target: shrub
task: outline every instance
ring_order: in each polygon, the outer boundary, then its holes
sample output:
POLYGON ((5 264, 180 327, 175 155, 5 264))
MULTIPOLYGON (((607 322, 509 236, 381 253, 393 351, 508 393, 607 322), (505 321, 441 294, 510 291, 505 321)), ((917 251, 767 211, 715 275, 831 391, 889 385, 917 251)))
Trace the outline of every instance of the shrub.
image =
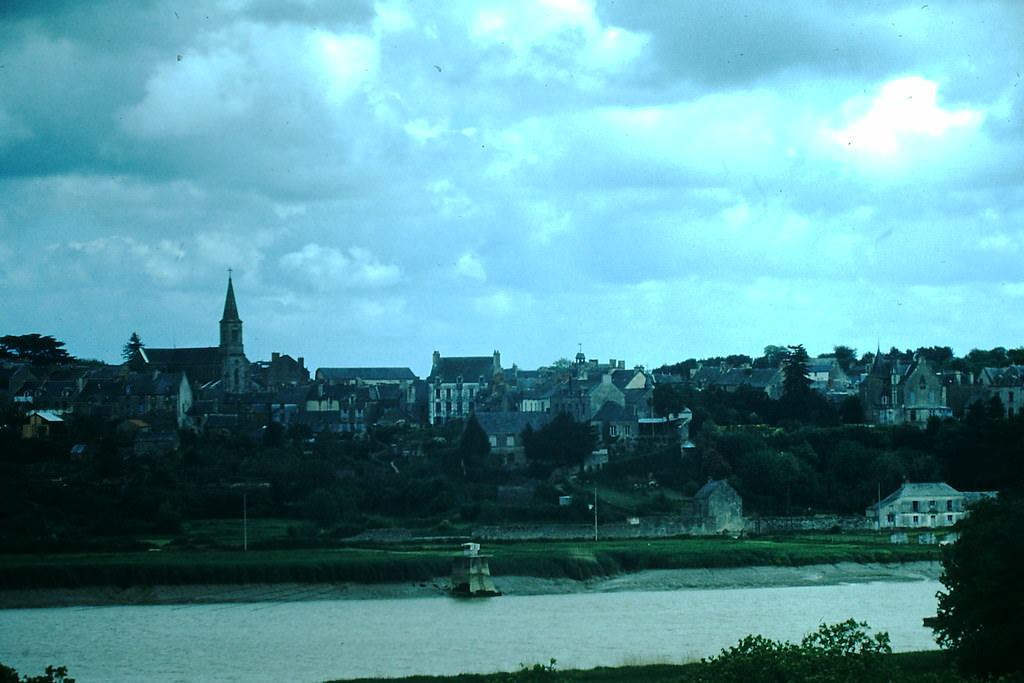
POLYGON ((809 681, 849 682, 895 680, 897 672, 894 663, 884 655, 892 654, 888 634, 881 632, 871 636, 865 630, 868 624, 851 620, 835 624, 822 624, 817 631, 804 637, 799 644, 771 640, 759 635, 749 635, 740 640, 737 645, 722 651, 719 656, 703 661, 703 670, 699 680, 711 682, 754 681, 770 682, 809 681))

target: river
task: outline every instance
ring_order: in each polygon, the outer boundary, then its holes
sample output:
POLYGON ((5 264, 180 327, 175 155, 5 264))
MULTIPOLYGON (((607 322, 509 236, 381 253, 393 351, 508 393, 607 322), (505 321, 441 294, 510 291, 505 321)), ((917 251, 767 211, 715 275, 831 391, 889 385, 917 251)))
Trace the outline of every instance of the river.
POLYGON ((71 607, 0 610, 0 662, 34 676, 49 664, 64 665, 79 683, 234 681, 323 681, 327 679, 507 671, 556 658, 559 669, 651 663, 678 663, 713 655, 751 633, 795 641, 821 624, 853 618, 867 622, 875 631, 888 631, 894 651, 935 649, 931 631, 922 626, 922 618, 936 612, 937 580, 867 582, 837 585, 520 595, 473 601, 443 597, 135 606, 71 607))

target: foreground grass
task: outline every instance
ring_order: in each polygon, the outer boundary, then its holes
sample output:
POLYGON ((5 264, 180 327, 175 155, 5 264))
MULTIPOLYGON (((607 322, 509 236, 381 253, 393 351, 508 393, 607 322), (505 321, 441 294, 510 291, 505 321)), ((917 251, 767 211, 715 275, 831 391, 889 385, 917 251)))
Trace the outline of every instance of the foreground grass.
MULTIPOLYGON (((415 676, 388 680, 397 683, 441 683, 455 681, 459 683, 489 683, 493 682, 514 683, 538 682, 623 683, 681 683, 704 680, 705 666, 699 662, 684 664, 657 664, 598 668, 586 670, 559 669, 555 666, 543 665, 524 666, 520 671, 507 673, 475 674, 462 674, 455 676, 415 676)), ((941 651, 924 651, 884 655, 892 660, 900 674, 899 680, 903 683, 957 682, 963 680, 955 674, 947 652, 941 651)), ((351 683, 364 682, 377 679, 340 679, 326 683, 351 683)))
MULTIPOLYGON (((458 544, 433 542, 369 546, 347 546, 269 550, 175 549, 168 546, 157 552, 128 552, 48 554, 0 554, 0 588, 56 588, 61 587, 265 583, 328 583, 332 582, 385 583, 424 581, 448 574, 458 544)), ((796 566, 845 562, 862 563, 894 563, 939 559, 939 551, 934 546, 890 545, 886 539, 868 535, 845 536, 808 535, 761 539, 689 538, 556 542, 514 542, 489 544, 486 549, 492 555, 491 568, 493 575, 515 575, 582 580, 650 569, 717 568, 748 566, 796 566)))

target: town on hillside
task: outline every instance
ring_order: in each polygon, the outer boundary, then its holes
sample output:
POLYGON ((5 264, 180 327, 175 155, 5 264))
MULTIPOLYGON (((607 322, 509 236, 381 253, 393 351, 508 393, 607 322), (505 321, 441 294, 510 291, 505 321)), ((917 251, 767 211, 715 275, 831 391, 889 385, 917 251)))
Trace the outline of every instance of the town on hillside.
MULTIPOLYGON (((250 361, 245 354, 242 321, 229 274, 217 346, 186 348, 150 347, 133 332, 119 365, 75 361, 52 336, 0 337, 0 404, 4 409, 5 432, 28 444, 71 439, 69 457, 78 461, 101 458, 110 472, 123 472, 125 459, 182 457, 198 462, 201 443, 296 444, 306 456, 333 438, 346 453, 370 454, 376 477, 415 471, 434 454, 445 477, 497 484, 484 498, 495 505, 530 506, 537 486, 562 468, 585 473, 609 472, 645 496, 674 482, 678 500, 661 493, 645 510, 664 512, 736 486, 749 510, 780 514, 827 510, 865 515, 877 526, 949 526, 961 517, 974 491, 995 489, 994 481, 1015 481, 1002 459, 985 465, 965 448, 948 450, 949 434, 995 420, 1019 422, 1024 389, 1024 352, 996 349, 956 359, 948 347, 856 354, 853 349, 837 346, 832 354, 811 358, 802 346, 769 346, 762 357, 734 356, 681 362, 652 370, 620 359, 596 360, 582 353, 533 370, 504 365, 499 350, 477 356, 448 356, 433 350, 430 375, 421 379, 407 367, 320 367, 311 373, 302 358, 275 351, 269 360, 250 361), (799 427, 857 429, 835 438, 837 455, 809 439, 797 444, 784 438, 799 427), (913 481, 929 482, 927 491, 894 506, 892 496, 913 491, 913 481), (879 427, 901 428, 882 444, 879 427)), ((314 492, 330 498, 328 511, 355 504, 337 492, 323 493, 329 483, 357 478, 370 470, 355 461, 327 465, 320 480, 291 490, 289 503, 277 500, 275 510, 307 505, 314 492)), ((483 519, 480 497, 452 486, 445 504, 432 494, 438 512, 468 520, 483 519)), ((266 473, 220 472, 218 486, 269 478, 266 473)), ((545 499, 564 505, 579 488, 560 484, 545 499)))

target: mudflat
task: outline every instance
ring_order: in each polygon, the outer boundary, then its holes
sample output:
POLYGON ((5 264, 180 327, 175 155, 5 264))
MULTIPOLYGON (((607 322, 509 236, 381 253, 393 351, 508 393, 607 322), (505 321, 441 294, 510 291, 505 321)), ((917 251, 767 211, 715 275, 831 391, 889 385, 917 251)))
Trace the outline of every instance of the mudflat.
MULTIPOLYGON (((504 595, 536 595, 584 592, 647 591, 824 585, 879 581, 914 581, 939 579, 942 569, 941 563, 921 561, 904 563, 845 563, 796 566, 758 566, 729 568, 650 570, 580 581, 562 578, 552 579, 524 576, 494 576, 495 585, 504 595)), ((92 587, 0 590, 0 609, 83 606, 187 604, 355 599, 409 599, 447 595, 448 577, 438 577, 427 582, 376 584, 342 583, 204 584, 114 587, 109 585, 92 587)))

